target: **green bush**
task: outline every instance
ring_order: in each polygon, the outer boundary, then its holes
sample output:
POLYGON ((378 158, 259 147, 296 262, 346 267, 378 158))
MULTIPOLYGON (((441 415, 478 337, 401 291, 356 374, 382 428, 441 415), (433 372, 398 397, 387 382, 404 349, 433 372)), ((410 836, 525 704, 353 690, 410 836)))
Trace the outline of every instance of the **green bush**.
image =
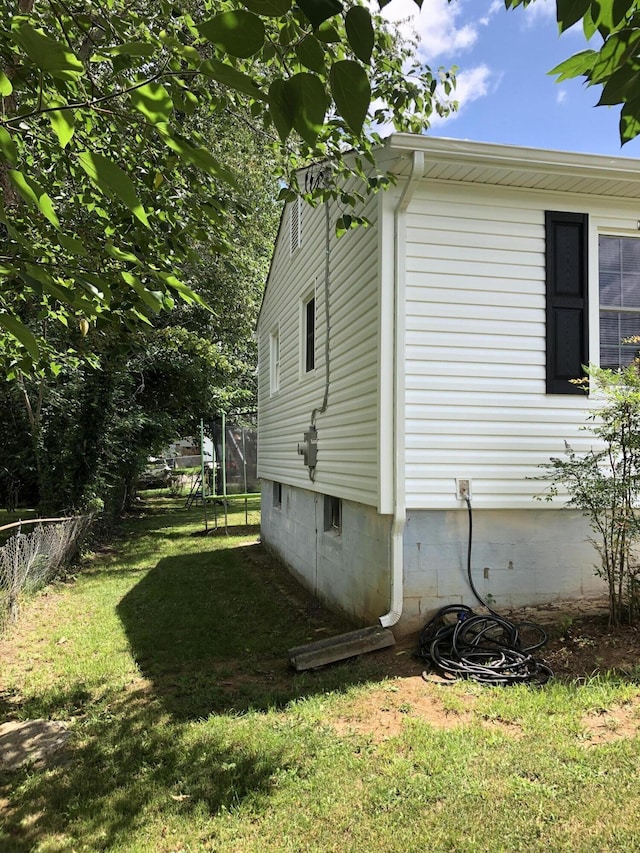
POLYGON ((597 410, 589 414, 588 430, 597 438, 596 446, 584 454, 577 454, 567 442, 564 458, 552 458, 544 467, 548 470, 544 478, 552 481, 546 497, 552 499, 565 489, 569 496, 568 505, 579 510, 588 518, 593 534, 591 540, 601 558, 595 572, 606 580, 608 587, 610 625, 618 625, 623 621, 635 622, 639 611, 639 580, 638 547, 640 543, 640 519, 638 515, 640 496, 640 361, 635 361, 626 368, 615 370, 593 367, 587 368, 588 378, 577 384, 589 385, 590 394, 603 402, 597 410))

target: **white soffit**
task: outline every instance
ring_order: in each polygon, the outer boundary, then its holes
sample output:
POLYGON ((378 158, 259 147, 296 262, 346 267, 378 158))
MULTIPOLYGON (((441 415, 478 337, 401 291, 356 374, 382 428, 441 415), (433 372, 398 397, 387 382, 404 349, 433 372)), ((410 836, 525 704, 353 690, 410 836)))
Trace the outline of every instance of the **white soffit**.
POLYGON ((432 137, 415 134, 393 134, 386 141, 387 155, 402 155, 394 169, 400 176, 408 173, 411 151, 423 151, 425 156, 424 177, 429 179, 583 194, 635 199, 640 199, 640 161, 630 158, 563 152, 506 145, 500 145, 432 137))

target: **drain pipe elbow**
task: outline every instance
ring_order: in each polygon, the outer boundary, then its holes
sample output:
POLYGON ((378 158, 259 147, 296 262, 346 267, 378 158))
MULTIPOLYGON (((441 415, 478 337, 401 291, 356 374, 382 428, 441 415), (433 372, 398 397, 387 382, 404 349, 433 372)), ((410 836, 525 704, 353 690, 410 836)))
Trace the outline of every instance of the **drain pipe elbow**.
POLYGON ((385 628, 389 628, 395 625, 401 618, 403 607, 403 536, 406 517, 403 512, 402 518, 396 514, 393 520, 391 534, 391 561, 390 608, 388 612, 379 618, 380 625, 385 628))
POLYGON ((389 611, 378 619, 384 628, 392 627, 400 620, 403 608, 404 591, 403 587, 404 573, 403 545, 406 519, 405 484, 405 306, 405 215, 417 185, 424 172, 424 152, 413 150, 412 155, 411 170, 394 211, 394 391, 393 432, 394 438, 393 459, 394 475, 393 479, 394 499, 394 511, 391 529, 390 558, 390 600, 389 611))

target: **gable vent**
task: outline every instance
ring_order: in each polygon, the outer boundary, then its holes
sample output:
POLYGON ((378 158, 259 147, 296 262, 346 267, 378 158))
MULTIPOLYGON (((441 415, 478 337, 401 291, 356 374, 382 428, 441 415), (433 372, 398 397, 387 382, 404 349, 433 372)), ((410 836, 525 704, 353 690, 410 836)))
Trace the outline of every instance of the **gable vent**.
POLYGON ((294 201, 290 203, 290 253, 293 254, 296 250, 300 248, 302 240, 302 204, 301 200, 298 196, 294 201))

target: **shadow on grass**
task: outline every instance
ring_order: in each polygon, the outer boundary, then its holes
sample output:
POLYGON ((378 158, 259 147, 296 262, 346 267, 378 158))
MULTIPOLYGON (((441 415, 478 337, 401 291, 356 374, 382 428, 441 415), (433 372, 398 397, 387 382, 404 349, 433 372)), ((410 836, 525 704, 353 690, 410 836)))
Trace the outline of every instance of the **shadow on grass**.
POLYGON ((84 685, 79 683, 72 685, 59 686, 56 684, 34 696, 24 699, 16 693, 7 692, 0 692, 0 721, 45 719, 68 719, 84 713, 92 701, 92 692, 84 685))
MULTIPOLYGON (((322 737, 312 725, 301 738, 292 738, 288 726, 274 726, 269 717, 246 712, 283 708, 294 700, 397 674, 395 652, 366 655, 316 672, 297 674, 290 669, 287 653, 289 647, 345 632, 354 626, 322 609, 261 546, 219 542, 207 548, 163 558, 122 598, 116 609, 142 677, 123 691, 108 690, 98 699, 82 683, 59 685, 21 702, 18 695, 0 695, 0 710, 13 717, 76 717, 72 739, 60 756, 60 762, 43 771, 26 769, 15 774, 0 774, 0 849, 5 853, 26 853, 43 845, 52 852, 79 849, 126 849, 133 836, 145 837, 147 825, 156 827, 147 849, 157 849, 159 815, 203 827, 211 816, 245 805, 258 813, 267 809, 280 780, 303 773, 316 737, 322 737), (184 725, 192 719, 205 719, 201 726, 184 725)), ((162 520, 150 516, 144 536, 166 533, 162 520)), ((96 573, 123 573, 108 563, 96 573)), ((189 530, 182 530, 183 542, 194 542, 189 530)))
POLYGON ((310 673, 297 674, 291 670, 286 651, 293 646, 340 634, 354 627, 323 609, 258 544, 193 555, 164 558, 121 601, 117 609, 139 668, 169 712, 177 719, 201 718, 216 713, 280 708, 297 698, 393 675, 394 658, 377 653, 310 673))
POLYGON ((159 704, 149 699, 148 692, 140 689, 97 711, 95 718, 76 728, 71 745, 64 750, 61 760, 45 773, 25 769, 16 775, 0 773, 0 846, 4 853, 27 853, 46 840, 48 850, 97 849, 123 849, 133 832, 143 832, 146 822, 156 820, 158 812, 200 819, 237 807, 249 799, 256 811, 265 808, 276 777, 295 765, 295 756, 283 739, 266 741, 252 736, 230 743, 223 727, 205 726, 195 731, 169 720, 159 704), (1 798, 13 789, 10 804, 1 798))

